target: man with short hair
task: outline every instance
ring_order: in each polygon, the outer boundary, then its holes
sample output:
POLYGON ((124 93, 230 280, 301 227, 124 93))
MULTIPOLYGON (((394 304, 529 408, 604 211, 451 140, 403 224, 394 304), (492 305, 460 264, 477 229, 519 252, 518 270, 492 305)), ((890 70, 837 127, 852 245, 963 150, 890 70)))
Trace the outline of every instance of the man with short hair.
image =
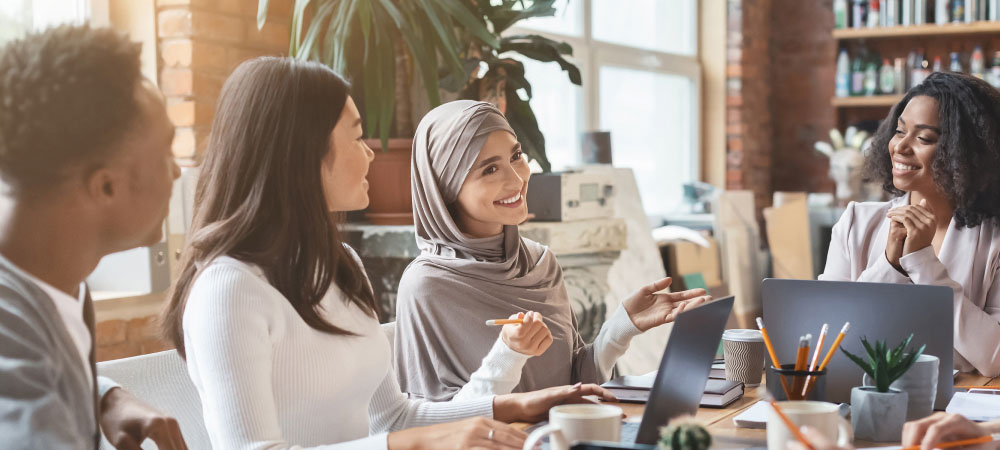
POLYGON ((164 101, 153 85, 140 74, 139 46, 111 29, 92 29, 87 26, 60 26, 11 42, 0 50, 0 441, 4 449, 97 449, 101 427, 111 443, 120 449, 136 449, 149 436, 163 449, 185 449, 177 422, 136 399, 109 380, 96 376, 93 306, 84 281, 104 255, 160 241, 173 181, 180 175, 171 151, 174 129, 167 116, 164 101))

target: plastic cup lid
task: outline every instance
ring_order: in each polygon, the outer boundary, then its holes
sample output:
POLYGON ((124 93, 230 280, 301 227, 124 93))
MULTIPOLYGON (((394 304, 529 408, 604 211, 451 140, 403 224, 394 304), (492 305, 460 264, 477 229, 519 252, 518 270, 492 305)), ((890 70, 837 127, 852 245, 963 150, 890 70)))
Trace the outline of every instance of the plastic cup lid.
POLYGON ((722 338, 725 340, 747 342, 762 342, 763 338, 761 332, 755 329, 730 329, 724 331, 722 338))

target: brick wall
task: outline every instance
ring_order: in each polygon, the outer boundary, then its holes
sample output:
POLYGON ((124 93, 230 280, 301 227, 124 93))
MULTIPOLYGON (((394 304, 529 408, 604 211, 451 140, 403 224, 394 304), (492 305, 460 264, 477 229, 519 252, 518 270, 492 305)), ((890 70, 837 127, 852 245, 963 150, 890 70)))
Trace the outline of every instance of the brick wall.
POLYGON ((834 96, 836 43, 831 37, 833 26, 832 0, 772 0, 771 76, 773 97, 772 116, 774 125, 772 183, 775 191, 833 192, 834 183, 828 178, 828 159, 812 149, 815 141, 828 139, 828 131, 836 125, 836 113, 829 100, 834 96))
POLYGON ((772 92, 770 69, 771 8, 774 0, 727 0, 727 93, 726 188, 753 190, 758 211, 764 206, 770 205, 771 189, 771 156, 773 125, 770 103, 772 92))
POLYGON ((157 0, 157 31, 160 60, 159 84, 168 101, 168 112, 177 129, 174 145, 174 154, 182 160, 193 161, 205 150, 215 104, 224 81, 236 66, 243 61, 257 56, 286 54, 288 46, 290 0, 271 0, 268 20, 261 30, 257 29, 256 18, 258 1, 249 0, 157 0))
POLYGON ((167 350, 174 346, 161 339, 155 316, 144 317, 129 319, 112 319, 99 322, 96 327, 97 361, 110 360, 167 350))
MULTIPOLYGON (((183 164, 193 165, 206 146, 215 105, 224 81, 239 63, 259 55, 287 55, 291 0, 270 0, 268 22, 259 32, 256 25, 257 0, 156 0, 156 9, 159 85, 167 100, 168 113, 177 130, 173 151, 183 164)), ((97 323, 97 359, 101 361, 161 351, 173 347, 161 339, 156 315, 132 318, 110 318, 97 323)))
POLYGON ((771 203, 772 193, 777 190, 788 191, 832 192, 833 183, 827 179, 828 160, 812 150, 814 141, 826 139, 830 128, 835 126, 836 116, 830 101, 834 91, 836 44, 832 37, 832 0, 727 0, 727 161, 726 185, 728 189, 745 189, 754 191, 758 211, 771 203))

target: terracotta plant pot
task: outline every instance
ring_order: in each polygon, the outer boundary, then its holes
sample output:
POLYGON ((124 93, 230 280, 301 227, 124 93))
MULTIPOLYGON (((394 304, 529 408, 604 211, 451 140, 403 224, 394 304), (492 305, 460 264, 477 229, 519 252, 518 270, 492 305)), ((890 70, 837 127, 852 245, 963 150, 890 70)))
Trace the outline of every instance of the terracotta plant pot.
POLYGON ((410 186, 412 139, 406 138, 388 139, 388 150, 383 150, 379 139, 367 139, 366 143, 375 151, 375 157, 370 166, 367 176, 369 184, 369 195, 370 203, 365 215, 371 223, 379 225, 408 225, 413 223, 411 187, 410 186))

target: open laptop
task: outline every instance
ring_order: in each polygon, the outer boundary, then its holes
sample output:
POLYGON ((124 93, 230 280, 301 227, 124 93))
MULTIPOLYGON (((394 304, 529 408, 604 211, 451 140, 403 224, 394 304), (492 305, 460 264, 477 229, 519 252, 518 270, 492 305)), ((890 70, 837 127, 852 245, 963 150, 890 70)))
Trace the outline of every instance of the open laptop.
MULTIPOLYGON (((591 444, 584 443, 578 448, 597 449, 624 448, 637 449, 654 448, 659 436, 659 428, 675 417, 696 414, 728 317, 735 299, 731 296, 710 302, 680 314, 675 320, 654 381, 641 423, 627 422, 622 423, 621 442, 627 444, 635 443, 641 445, 603 446, 596 442, 591 444)), ((545 423, 540 423, 525 431, 530 431, 545 423)))
MULTIPOLYGON (((912 349, 926 344, 925 353, 939 358, 940 362, 935 409, 944 409, 950 400, 953 391, 953 290, 947 287, 923 285, 797 280, 767 279, 762 282, 763 319, 778 358, 782 363, 793 362, 800 336, 811 333, 816 337, 824 323, 829 324, 830 330, 823 351, 825 353, 845 322, 849 321, 851 326, 841 346, 856 355, 863 355, 864 351, 860 338, 865 337, 871 342, 875 340, 886 340, 888 345, 895 346, 913 332, 912 349)), ((850 390, 862 384, 863 371, 838 350, 827 367, 826 400, 833 402, 850 402, 850 390)))
MULTIPOLYGON (((695 414, 698 409, 723 332, 735 299, 731 296, 713 301, 682 313, 674 320, 669 340, 665 348, 641 423, 627 422, 622 423, 621 440, 622 446, 606 445, 597 442, 581 444, 572 448, 589 449, 654 449, 659 437, 659 428, 675 417, 695 414)), ((545 424, 543 422, 528 428, 529 432, 545 424)), ((548 448, 547 443, 543 443, 543 448, 548 448)))

